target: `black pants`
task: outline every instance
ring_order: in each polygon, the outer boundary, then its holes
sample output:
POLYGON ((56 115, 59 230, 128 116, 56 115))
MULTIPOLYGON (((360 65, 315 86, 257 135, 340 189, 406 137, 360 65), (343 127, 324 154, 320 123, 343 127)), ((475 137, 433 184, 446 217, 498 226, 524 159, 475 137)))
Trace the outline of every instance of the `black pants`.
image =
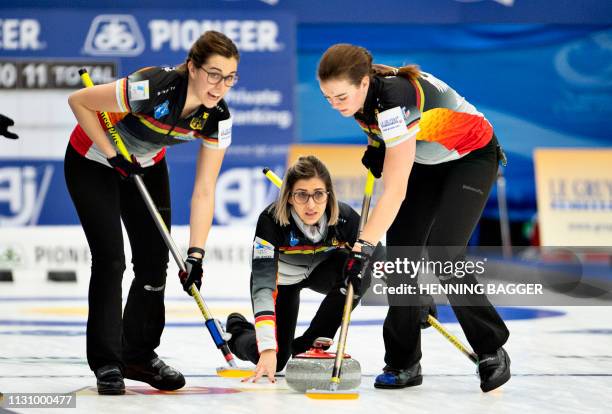
MULTIPOLYGON (((387 233, 387 246, 394 250, 393 246, 466 246, 485 206, 491 188, 496 178, 498 165, 497 140, 494 136, 492 141, 486 146, 469 154, 461 159, 436 165, 414 164, 409 180, 406 197, 395 220, 387 233)), ((469 299, 469 306, 465 306, 465 299, 449 295, 448 299, 469 343, 477 354, 492 353, 506 342, 509 335, 508 329, 485 295, 472 295, 469 299)), ((385 357, 386 364, 395 368, 407 368, 421 359, 419 316, 421 309, 417 306, 390 306, 383 327, 383 334, 386 352, 385 357)), ((454 249, 434 248, 429 250, 435 254, 430 260, 455 261, 463 259, 455 255, 444 257, 445 253, 454 249)), ((450 283, 477 283, 473 275, 460 279, 453 278, 450 283)))
MULTIPOLYGON (((344 263, 348 254, 347 250, 338 250, 326 260, 318 265, 306 279, 296 285, 279 285, 275 304, 277 345, 277 371, 281 371, 285 366, 291 355, 296 355, 310 349, 315 339, 319 337, 333 338, 341 324, 344 305, 346 297, 340 289, 344 287, 342 274, 344 263), (302 336, 294 339, 299 310, 300 292, 304 287, 326 295, 309 326, 302 336)), ((256 364, 259 358, 255 331, 253 327, 242 332, 233 342, 232 352, 239 358, 243 360, 249 360, 256 364)), ((366 271, 362 287, 362 292, 366 290, 370 282, 370 271, 366 271)), ((373 256, 378 258, 382 254, 380 246, 373 256)), ((359 303, 359 297, 353 303, 353 308, 359 303)))
MULTIPOLYGON (((93 370, 108 364, 115 364, 123 368, 127 364, 144 362, 156 357, 154 350, 159 344, 165 321, 164 296, 168 258, 168 250, 147 209, 134 183, 123 179, 113 169, 83 157, 69 145, 66 152, 64 166, 66 183, 86 236, 92 255, 91 276, 88 295, 89 307, 87 326, 87 355, 89 366, 93 370), (131 246, 133 269, 135 274, 122 318, 122 277, 126 267, 121 222, 125 225, 131 246)), ((170 228, 170 203, 168 174, 165 160, 147 169, 143 177, 147 188, 166 224, 170 228)))

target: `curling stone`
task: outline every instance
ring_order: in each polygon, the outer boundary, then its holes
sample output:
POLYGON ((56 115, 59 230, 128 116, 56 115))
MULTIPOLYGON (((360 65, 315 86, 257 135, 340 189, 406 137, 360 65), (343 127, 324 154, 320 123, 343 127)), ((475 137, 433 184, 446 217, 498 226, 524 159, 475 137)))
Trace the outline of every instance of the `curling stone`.
MULTIPOLYGON (((324 351, 333 344, 333 340, 328 338, 317 338, 314 342, 313 347, 306 352, 297 355, 288 362, 286 369, 285 379, 290 388, 300 392, 304 392, 310 389, 328 389, 336 355, 335 353, 328 352, 324 351)), ((361 384, 361 368, 359 362, 345 353, 342 365, 340 380, 338 390, 344 390, 355 389, 361 384)))

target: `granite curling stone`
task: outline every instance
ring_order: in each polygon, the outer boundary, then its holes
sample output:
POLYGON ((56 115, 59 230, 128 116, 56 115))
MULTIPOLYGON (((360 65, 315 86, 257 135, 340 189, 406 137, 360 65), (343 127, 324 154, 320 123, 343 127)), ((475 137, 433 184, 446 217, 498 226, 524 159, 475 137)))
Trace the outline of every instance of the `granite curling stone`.
MULTIPOLYGON (((286 369, 285 379, 289 387, 297 391, 302 392, 312 389, 328 389, 335 360, 336 354, 324 350, 331 346, 333 342, 330 338, 317 338, 314 342, 313 347, 306 352, 297 355, 288 362, 286 369)), ((361 382, 361 367, 358 361, 345 354, 342 365, 339 387, 338 390, 348 390, 358 388, 361 382)))

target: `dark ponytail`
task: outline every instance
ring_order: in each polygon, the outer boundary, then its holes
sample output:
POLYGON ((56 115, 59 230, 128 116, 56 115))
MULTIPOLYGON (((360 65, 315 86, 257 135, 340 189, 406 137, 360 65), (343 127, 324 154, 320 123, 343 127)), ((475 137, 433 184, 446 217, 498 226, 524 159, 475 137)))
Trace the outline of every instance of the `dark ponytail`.
POLYGON ((418 65, 408 65, 397 68, 385 65, 379 64, 372 64, 372 74, 379 76, 399 76, 403 77, 407 79, 414 79, 419 77, 421 72, 418 65))

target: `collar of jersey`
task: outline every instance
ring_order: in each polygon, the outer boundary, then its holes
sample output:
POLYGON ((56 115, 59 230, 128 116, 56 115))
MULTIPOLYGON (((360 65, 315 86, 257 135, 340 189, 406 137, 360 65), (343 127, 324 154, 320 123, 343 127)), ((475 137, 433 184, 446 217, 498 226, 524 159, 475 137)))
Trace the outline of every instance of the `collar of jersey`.
POLYGON ((302 234, 306 239, 312 243, 318 243, 326 239, 328 227, 327 216, 326 211, 322 216, 317 223, 313 225, 309 225, 303 222, 293 208, 291 208, 290 211, 295 224, 300 230, 302 234), (315 233, 316 231, 316 235, 311 237, 311 233, 315 233))

